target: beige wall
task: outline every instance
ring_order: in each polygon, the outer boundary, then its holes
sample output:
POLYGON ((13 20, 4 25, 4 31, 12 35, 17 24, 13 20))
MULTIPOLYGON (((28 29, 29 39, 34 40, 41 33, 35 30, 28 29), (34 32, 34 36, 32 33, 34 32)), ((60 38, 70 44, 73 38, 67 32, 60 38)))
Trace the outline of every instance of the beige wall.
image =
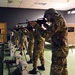
POLYGON ((75 44, 75 23, 67 23, 67 27, 74 27, 74 32, 68 32, 68 40, 69 44, 75 44))

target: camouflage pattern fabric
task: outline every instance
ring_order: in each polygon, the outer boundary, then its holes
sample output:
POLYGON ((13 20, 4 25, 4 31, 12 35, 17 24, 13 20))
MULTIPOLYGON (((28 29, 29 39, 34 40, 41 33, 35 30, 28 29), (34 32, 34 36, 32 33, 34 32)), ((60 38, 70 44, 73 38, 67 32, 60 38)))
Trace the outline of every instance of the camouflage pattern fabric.
POLYGON ((14 39, 13 43, 18 47, 19 43, 19 37, 20 33, 19 35, 19 30, 13 29, 14 35, 14 39))
POLYGON ((34 43, 34 38, 33 31, 29 31, 28 37, 29 35, 29 42, 28 47, 27 51, 28 49, 28 53, 30 57, 31 60, 33 56, 34 43))
POLYGON ((25 27, 23 31, 24 33, 24 34, 28 36, 28 44, 27 53, 28 53, 31 60, 32 60, 33 55, 34 43, 34 36, 32 28, 31 30, 29 30, 26 28, 25 27))
POLYGON ((68 39, 67 41, 68 38, 67 37, 68 33, 65 20, 64 19, 61 15, 57 15, 59 16, 55 16, 54 22, 53 20, 52 23, 47 29, 47 32, 50 36, 51 37, 52 49, 52 62, 51 66, 50 75, 68 75, 67 66, 67 58, 66 60, 68 53, 68 39))
POLYGON ((19 35, 20 41, 19 42, 20 48, 22 55, 24 53, 23 50, 27 50, 28 48, 28 42, 27 37, 24 33, 23 29, 21 30, 20 31, 20 37, 19 35))
POLYGON ((38 58, 40 59, 41 65, 44 65, 45 61, 44 63, 44 48, 45 38, 43 36, 42 38, 41 29, 40 25, 37 24, 35 27, 34 36, 35 42, 34 40, 34 45, 33 58, 33 67, 36 68, 37 68, 38 58))

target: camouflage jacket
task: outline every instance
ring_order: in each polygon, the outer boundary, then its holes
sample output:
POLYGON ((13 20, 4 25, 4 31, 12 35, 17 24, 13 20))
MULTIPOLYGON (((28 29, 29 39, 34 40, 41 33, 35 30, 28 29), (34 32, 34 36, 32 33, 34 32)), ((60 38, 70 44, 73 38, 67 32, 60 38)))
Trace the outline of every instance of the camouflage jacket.
POLYGON ((36 40, 39 44, 41 42, 42 44, 45 40, 45 37, 43 37, 44 33, 44 31, 39 24, 36 24, 34 28, 35 28, 34 35, 35 42, 36 40))
POLYGON ((65 20, 61 15, 57 15, 59 16, 55 16, 55 18, 52 22, 52 23, 47 29, 47 35, 48 33, 51 38, 53 48, 54 47, 59 47, 68 46, 68 42, 67 38, 68 32, 65 20))

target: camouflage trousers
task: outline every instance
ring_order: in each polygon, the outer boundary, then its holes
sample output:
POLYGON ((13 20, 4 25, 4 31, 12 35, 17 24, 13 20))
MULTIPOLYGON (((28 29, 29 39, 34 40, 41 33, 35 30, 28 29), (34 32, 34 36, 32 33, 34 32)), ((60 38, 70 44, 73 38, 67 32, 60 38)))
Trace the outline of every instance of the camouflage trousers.
POLYGON ((33 55, 34 44, 34 40, 32 38, 32 42, 31 39, 29 42, 27 51, 29 55, 30 59, 32 59, 33 55))
POLYGON ((53 48, 52 53, 52 62, 51 66, 50 75, 68 75, 67 66, 67 59, 66 58, 68 54, 68 47, 64 47, 60 48, 53 48))
POLYGON ((38 58, 40 59, 41 65, 44 65, 45 61, 44 63, 44 41, 40 42, 42 41, 39 42, 35 41, 34 45, 33 58, 33 67, 36 68, 37 68, 38 58))
POLYGON ((19 36, 15 36, 17 37, 14 37, 14 43, 18 48, 19 44, 19 36))
POLYGON ((19 35, 21 35, 17 32, 14 32, 13 44, 14 43, 18 48, 19 44, 19 35))
POLYGON ((19 46, 21 54, 25 53, 24 52, 25 49, 26 51, 28 47, 28 43, 27 38, 25 35, 23 35, 20 37, 19 46))

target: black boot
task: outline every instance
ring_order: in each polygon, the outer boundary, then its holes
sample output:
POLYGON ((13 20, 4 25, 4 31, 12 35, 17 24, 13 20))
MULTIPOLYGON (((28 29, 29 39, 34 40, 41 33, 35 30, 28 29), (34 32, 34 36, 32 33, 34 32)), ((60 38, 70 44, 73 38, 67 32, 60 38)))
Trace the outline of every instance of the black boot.
POLYGON ((27 51, 26 55, 30 54, 28 53, 27 51))
POLYGON ((14 47, 17 48, 17 45, 14 47))
POLYGON ((45 70, 45 69, 44 65, 43 65, 36 67, 40 70, 45 70))
POLYGON ((37 74, 36 68, 32 69, 34 70, 29 71, 29 74, 37 74))
POLYGON ((27 61, 28 64, 32 63, 32 59, 28 60, 30 61, 27 61))
POLYGON ((23 55, 22 51, 21 53, 20 51, 20 55, 23 55))

